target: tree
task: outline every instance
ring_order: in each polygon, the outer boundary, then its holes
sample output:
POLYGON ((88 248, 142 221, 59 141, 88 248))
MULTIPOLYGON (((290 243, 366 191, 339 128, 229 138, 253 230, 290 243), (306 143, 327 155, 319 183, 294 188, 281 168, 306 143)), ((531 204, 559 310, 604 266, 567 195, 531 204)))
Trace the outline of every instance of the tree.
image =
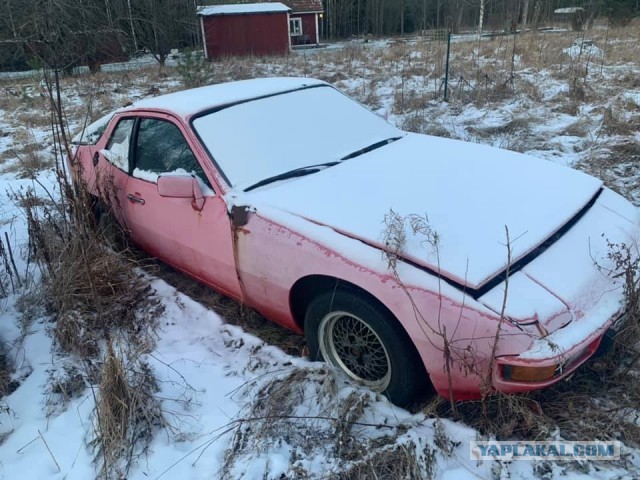
POLYGON ((160 64, 164 65, 166 60, 172 49, 189 45, 196 18, 196 12, 194 4, 190 1, 166 0, 139 0, 132 3, 134 30, 136 34, 138 44, 148 49, 160 64))
POLYGON ((119 30, 113 19, 114 10, 113 6, 114 0, 33 0, 29 2, 18 0, 2 0, 3 13, 0 17, 0 44, 12 41, 14 52, 20 52, 24 55, 25 63, 30 59, 35 59, 43 66, 57 70, 70 71, 81 63, 97 70, 102 57, 108 56, 105 46, 109 48, 121 57, 123 48, 119 43, 119 30))
POLYGON ((523 31, 526 30, 528 17, 529 4, 529 0, 523 0, 522 15, 522 20, 521 22, 523 31))
POLYGON ((610 21, 615 25, 625 25, 629 23, 633 17, 640 13, 640 3, 636 0, 605 0, 604 3, 605 12, 610 21))

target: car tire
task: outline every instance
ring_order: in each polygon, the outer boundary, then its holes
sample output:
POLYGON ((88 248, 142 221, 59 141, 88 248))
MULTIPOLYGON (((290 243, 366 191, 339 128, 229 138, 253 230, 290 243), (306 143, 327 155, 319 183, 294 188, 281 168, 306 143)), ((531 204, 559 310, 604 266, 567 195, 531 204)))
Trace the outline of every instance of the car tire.
POLYGON ((91 213, 96 226, 99 225, 105 212, 105 208, 103 202, 99 199, 93 195, 90 195, 90 199, 91 213))
POLYGON ((311 360, 322 360, 339 369, 355 382, 385 395, 395 404, 404 407, 417 400, 424 391, 429 382, 420 358, 406 333, 391 314, 366 296, 358 292, 342 289, 321 293, 310 302, 306 311, 304 329, 311 360))

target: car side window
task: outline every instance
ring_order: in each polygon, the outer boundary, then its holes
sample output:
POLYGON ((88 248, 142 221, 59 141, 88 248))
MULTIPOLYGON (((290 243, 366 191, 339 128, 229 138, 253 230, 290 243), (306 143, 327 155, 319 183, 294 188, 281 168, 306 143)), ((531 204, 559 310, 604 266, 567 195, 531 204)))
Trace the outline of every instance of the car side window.
POLYGON ((108 142, 105 149, 101 152, 109 162, 121 170, 128 172, 129 168, 129 149, 132 130, 136 119, 126 118, 119 121, 108 142))
POLYGON ((195 175, 207 186, 212 188, 203 170, 178 127, 169 121, 148 118, 140 120, 135 153, 136 162, 133 176, 145 180, 156 182, 159 174, 174 172, 179 173, 183 172, 195 175))

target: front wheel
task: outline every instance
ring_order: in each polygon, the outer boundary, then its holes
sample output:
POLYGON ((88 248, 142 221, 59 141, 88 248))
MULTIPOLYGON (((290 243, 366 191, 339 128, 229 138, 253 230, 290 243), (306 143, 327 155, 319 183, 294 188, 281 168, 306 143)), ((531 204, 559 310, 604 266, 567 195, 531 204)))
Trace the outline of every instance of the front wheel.
POLYGON ((311 358, 315 360, 323 360, 342 371, 354 381, 375 391, 385 394, 393 402, 401 406, 405 406, 414 401, 427 382, 426 373, 411 341, 395 319, 381 307, 363 295, 346 290, 338 290, 322 293, 309 304, 305 318, 305 334, 311 358))

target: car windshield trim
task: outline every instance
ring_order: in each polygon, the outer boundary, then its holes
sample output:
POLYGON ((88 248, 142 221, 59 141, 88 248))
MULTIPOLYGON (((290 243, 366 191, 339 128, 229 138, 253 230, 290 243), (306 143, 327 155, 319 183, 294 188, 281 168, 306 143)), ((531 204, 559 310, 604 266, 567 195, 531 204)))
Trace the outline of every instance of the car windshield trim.
POLYGON ((302 176, 318 172, 322 170, 339 164, 341 162, 335 161, 321 164, 300 167, 262 180, 244 189, 243 192, 248 192, 257 188, 279 181, 302 176))

